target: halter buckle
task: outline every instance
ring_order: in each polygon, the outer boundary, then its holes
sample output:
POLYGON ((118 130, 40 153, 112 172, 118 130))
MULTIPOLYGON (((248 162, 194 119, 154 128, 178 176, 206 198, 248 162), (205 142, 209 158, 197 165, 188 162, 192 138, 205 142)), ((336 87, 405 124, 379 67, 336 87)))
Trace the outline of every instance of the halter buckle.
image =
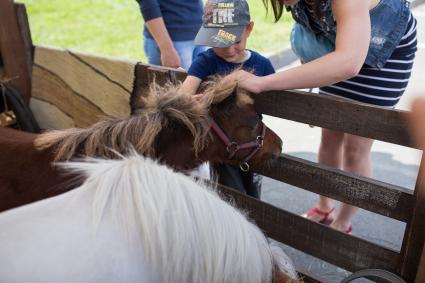
POLYGON ((244 162, 239 165, 240 169, 244 172, 248 172, 250 169, 250 167, 248 163, 246 162, 244 162))
POLYGON ((264 137, 262 136, 257 136, 256 140, 257 138, 257 143, 259 147, 262 147, 264 143, 264 137))
POLYGON ((236 142, 231 142, 226 148, 226 149, 228 153, 232 153, 232 154, 236 153, 237 150, 238 152, 239 146, 236 142))

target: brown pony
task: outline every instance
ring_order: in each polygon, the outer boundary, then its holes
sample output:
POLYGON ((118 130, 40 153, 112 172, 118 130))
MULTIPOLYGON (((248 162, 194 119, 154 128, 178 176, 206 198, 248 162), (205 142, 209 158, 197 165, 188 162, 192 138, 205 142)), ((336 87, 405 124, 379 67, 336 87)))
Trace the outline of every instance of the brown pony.
POLYGON ((59 131, 51 131, 40 135, 22 132, 6 128, 0 128, 0 211, 8 209, 56 195, 74 188, 80 184, 74 176, 64 175, 54 165, 53 161, 64 161, 84 156, 111 158, 127 154, 133 149, 140 154, 154 158, 180 171, 194 168, 205 161, 222 162, 233 164, 243 163, 248 158, 249 163, 255 163, 279 156, 281 151, 281 140, 276 134, 264 126, 253 107, 253 101, 248 95, 237 88, 237 82, 230 78, 217 78, 206 86, 204 94, 196 103, 192 97, 179 92, 179 86, 168 85, 163 88, 153 84, 149 96, 140 99, 141 107, 136 114, 124 119, 106 118, 86 129, 75 128, 59 131), (211 129, 212 122, 222 129, 221 135, 214 133, 211 129), (230 144, 224 145, 223 134, 227 137, 230 144))

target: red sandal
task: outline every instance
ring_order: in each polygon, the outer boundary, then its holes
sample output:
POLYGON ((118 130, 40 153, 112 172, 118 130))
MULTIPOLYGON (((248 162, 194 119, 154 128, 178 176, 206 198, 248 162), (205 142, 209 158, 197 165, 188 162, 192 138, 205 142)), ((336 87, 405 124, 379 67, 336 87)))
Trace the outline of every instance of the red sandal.
POLYGON ((317 222, 327 225, 328 225, 333 222, 334 219, 333 218, 331 215, 331 214, 334 210, 334 208, 330 209, 329 211, 325 211, 321 210, 316 207, 314 207, 300 216, 310 219, 313 214, 318 214, 324 217, 318 221, 317 222))
POLYGON ((343 232, 347 234, 352 235, 352 225, 351 225, 344 231, 343 232))
POLYGON ((331 228, 341 232, 344 233, 351 235, 352 235, 352 225, 349 225, 348 228, 347 228, 344 230, 340 230, 335 227, 331 226, 331 228))

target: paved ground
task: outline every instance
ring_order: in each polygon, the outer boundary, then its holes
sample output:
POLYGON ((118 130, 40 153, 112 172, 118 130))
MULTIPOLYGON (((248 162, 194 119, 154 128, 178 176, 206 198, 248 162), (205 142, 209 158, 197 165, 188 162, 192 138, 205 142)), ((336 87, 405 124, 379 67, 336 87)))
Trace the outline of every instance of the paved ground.
MULTIPOLYGON (((403 147, 381 142, 375 142, 372 153, 374 177, 379 180, 413 189, 417 175, 421 152, 403 147)), ((265 121, 284 141, 284 152, 296 156, 310 160, 316 161, 317 152, 320 136, 320 128, 311 128, 307 125, 266 116, 265 121)), ((357 236, 397 250, 401 247, 405 224, 385 217, 361 210, 353 220, 353 234, 357 236)), ((276 181, 266 177, 263 186, 263 200, 290 211, 300 214, 314 205, 317 195, 276 181)), ((406 92, 397 108, 407 110, 415 97, 425 96, 425 3, 414 8, 414 13, 418 20, 418 31, 419 47, 411 81, 406 92)), ((290 248, 284 247, 297 266, 301 266, 312 273, 325 278, 332 282, 338 282, 349 273, 290 248)))

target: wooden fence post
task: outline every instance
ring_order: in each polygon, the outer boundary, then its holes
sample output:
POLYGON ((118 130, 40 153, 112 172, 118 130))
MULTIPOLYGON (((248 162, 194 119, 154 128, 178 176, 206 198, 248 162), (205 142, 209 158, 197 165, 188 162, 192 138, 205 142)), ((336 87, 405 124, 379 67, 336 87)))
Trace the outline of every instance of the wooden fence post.
POLYGON ((421 163, 414 195, 415 203, 411 220, 407 223, 401 253, 402 257, 401 258, 400 275, 408 282, 414 282, 418 271, 425 240, 425 163, 425 157, 423 157, 421 163))
POLYGON ((17 89, 28 105, 31 94, 31 76, 32 54, 32 43, 26 15, 25 6, 20 4, 15 6, 13 0, 0 0, 0 48, 1 60, 3 64, 3 75, 7 78, 13 80, 9 83, 17 89))
POLYGON ((422 254, 421 259, 419 263, 418 269, 415 280, 415 283, 420 283, 425 282, 425 250, 423 246, 422 249, 422 254))

